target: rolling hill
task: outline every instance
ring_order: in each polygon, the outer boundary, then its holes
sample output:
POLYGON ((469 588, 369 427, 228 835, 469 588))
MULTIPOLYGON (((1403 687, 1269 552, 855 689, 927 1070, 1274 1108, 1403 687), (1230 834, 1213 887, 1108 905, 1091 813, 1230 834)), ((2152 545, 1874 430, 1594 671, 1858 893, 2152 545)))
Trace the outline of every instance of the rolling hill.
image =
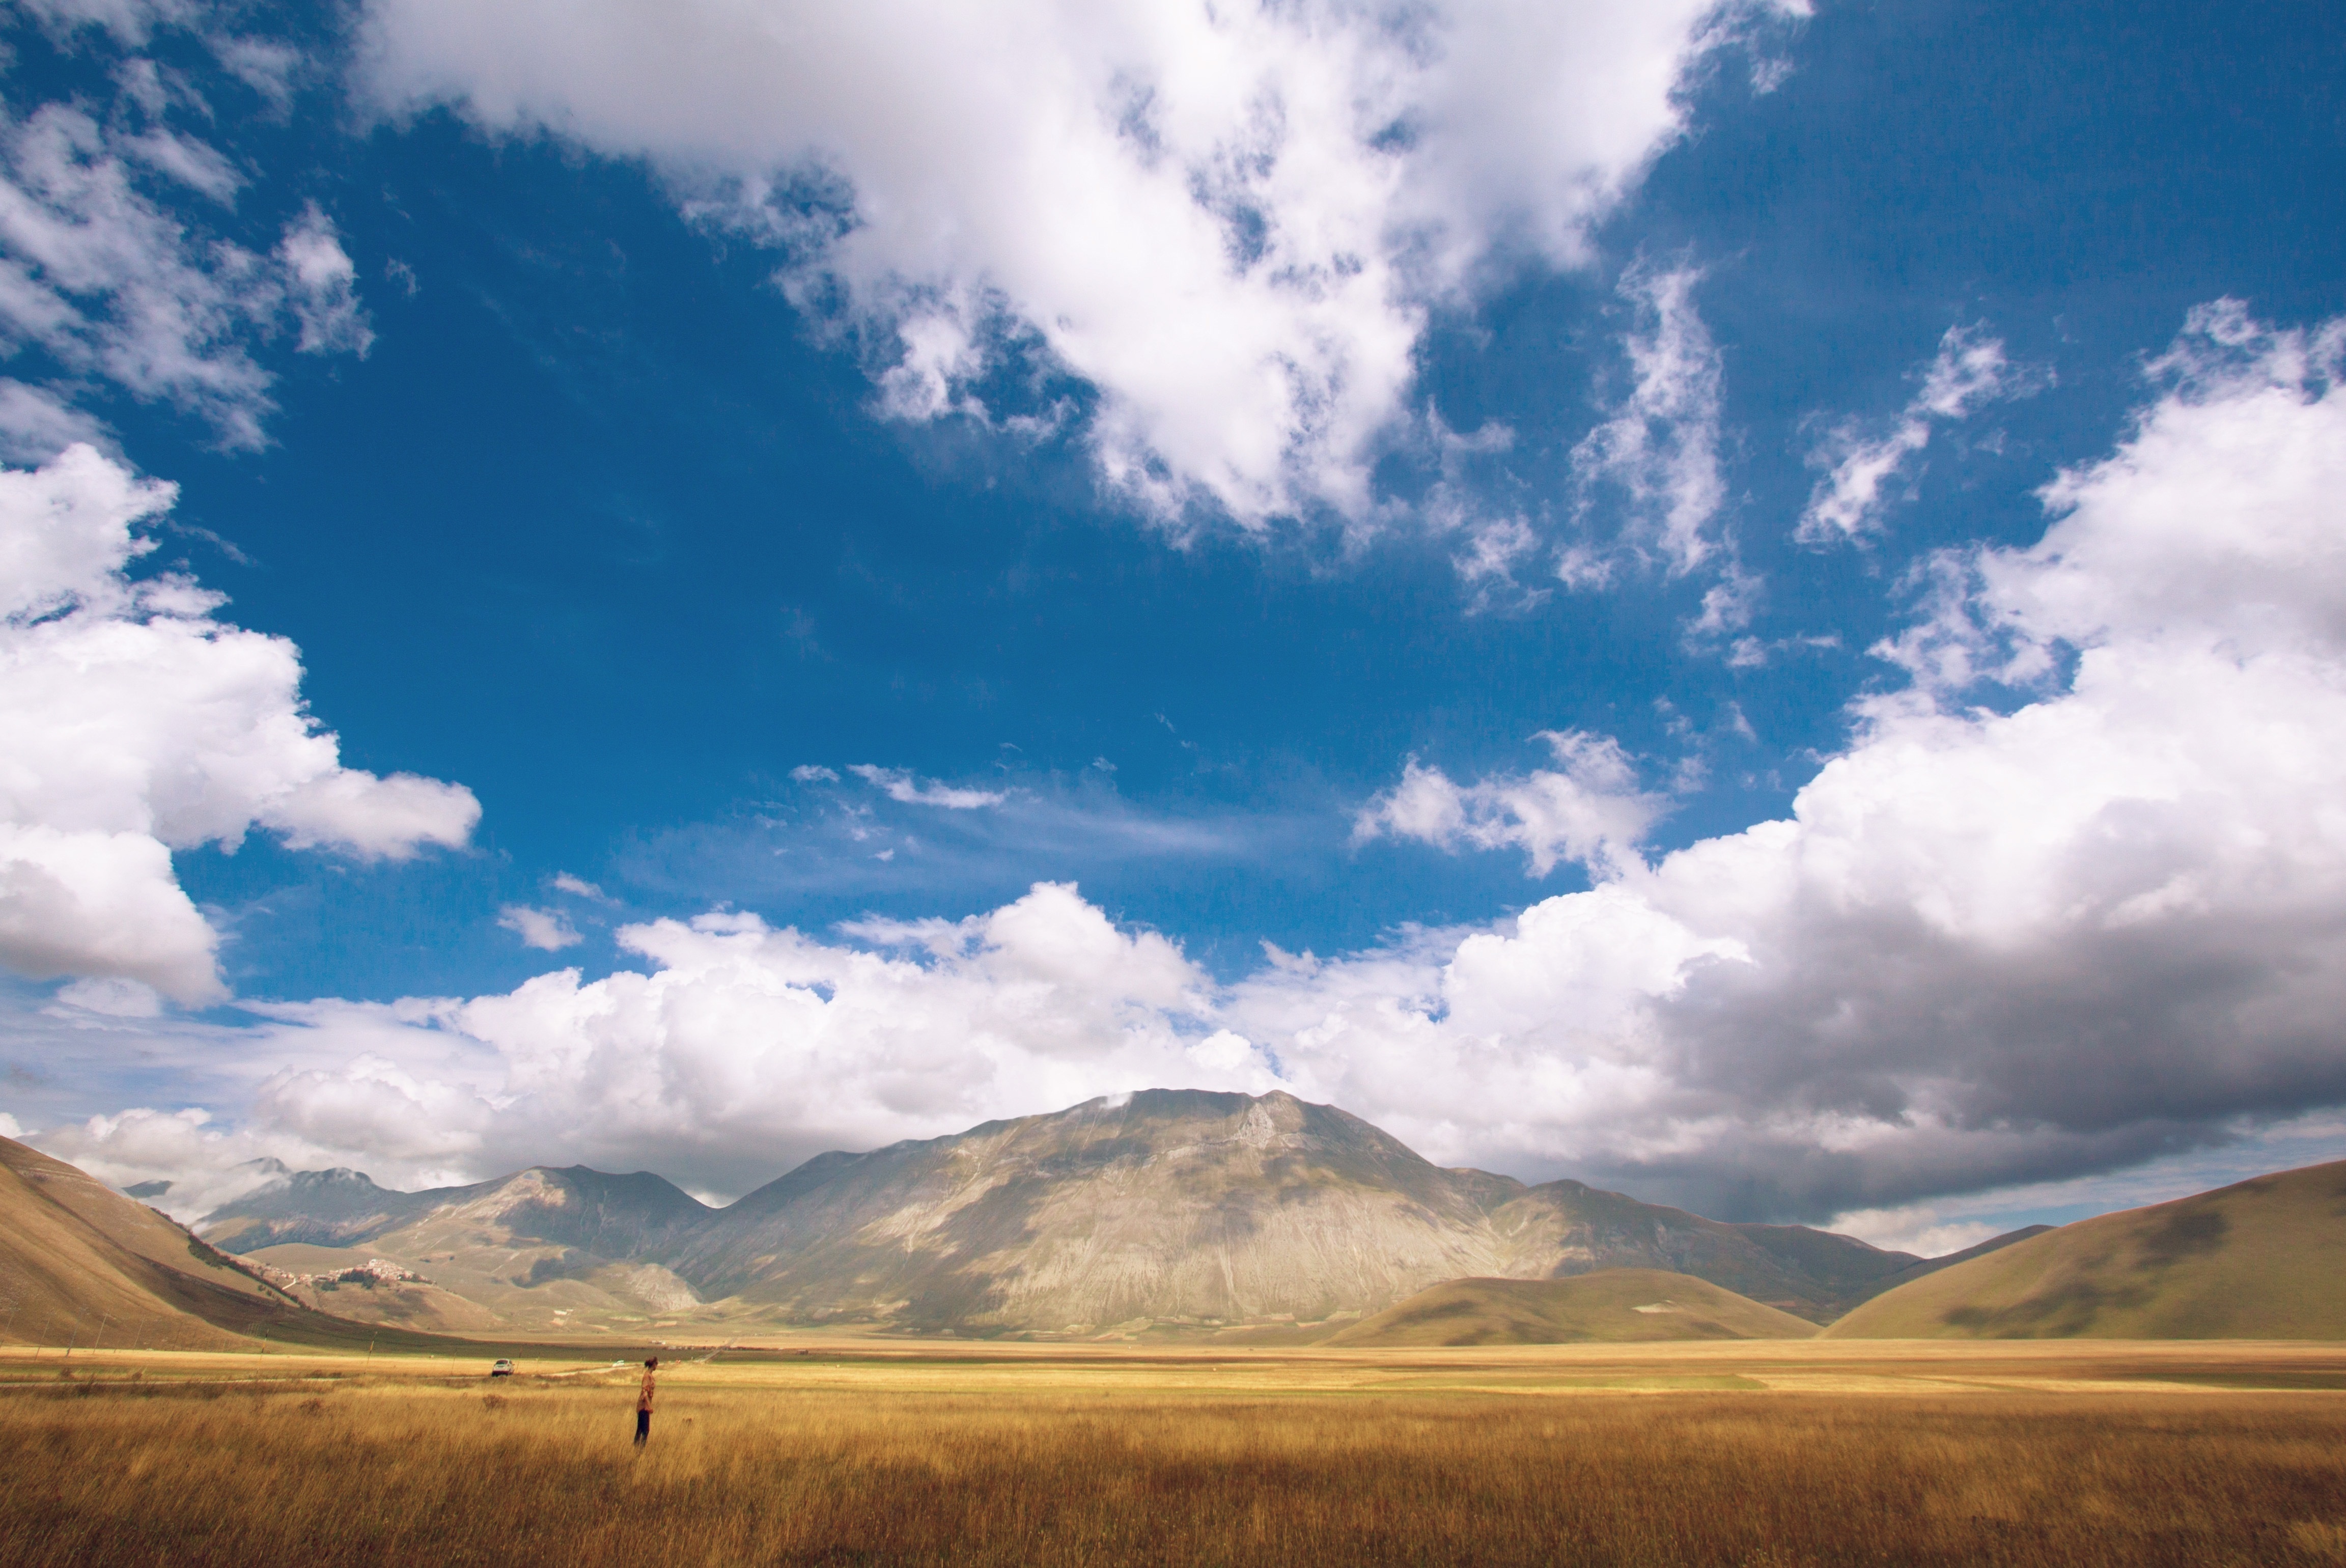
POLYGON ((2174 1202, 2098 1217, 2051 1230, 1898 1287, 1852 1310, 1825 1331, 1833 1338, 2096 1338, 2341 1339, 2346 1332, 2346 1162, 2335 1162, 2256 1178, 2174 1202))
MULTIPOLYGON (((304 1274, 383 1259, 421 1274, 515 1328, 627 1330, 644 1323, 866 1325, 894 1331, 1067 1336, 1199 1335, 1349 1320, 1463 1276, 1541 1278, 1627 1267, 1690 1274, 1811 1320, 1825 1320, 1922 1260, 1802 1227, 1725 1224, 1565 1180, 1531 1186, 1482 1171, 1438 1168, 1388 1135, 1345 1112, 1288 1096, 1151 1090, 861 1154, 826 1153, 722 1209, 709 1210, 657 1176, 539 1167, 473 1186, 395 1194, 350 1171, 290 1174, 206 1217, 200 1228, 222 1248, 304 1274)), ((336 1312, 397 1322, 392 1292, 337 1296, 336 1312)))
POLYGON ((1331 1347, 1383 1348, 1812 1338, 1818 1326, 1691 1276, 1651 1269, 1609 1269, 1563 1279, 1467 1278, 1439 1284, 1321 1341, 1331 1347))

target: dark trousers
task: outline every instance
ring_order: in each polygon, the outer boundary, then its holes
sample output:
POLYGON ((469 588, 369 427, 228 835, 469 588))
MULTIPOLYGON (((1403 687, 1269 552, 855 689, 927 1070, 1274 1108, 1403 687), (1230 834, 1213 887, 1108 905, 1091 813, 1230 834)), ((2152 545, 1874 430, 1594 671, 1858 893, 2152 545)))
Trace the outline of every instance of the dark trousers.
POLYGON ((648 1439, 651 1420, 651 1411, 639 1410, 637 1413, 637 1420, 635 1442, 638 1447, 644 1444, 648 1439))

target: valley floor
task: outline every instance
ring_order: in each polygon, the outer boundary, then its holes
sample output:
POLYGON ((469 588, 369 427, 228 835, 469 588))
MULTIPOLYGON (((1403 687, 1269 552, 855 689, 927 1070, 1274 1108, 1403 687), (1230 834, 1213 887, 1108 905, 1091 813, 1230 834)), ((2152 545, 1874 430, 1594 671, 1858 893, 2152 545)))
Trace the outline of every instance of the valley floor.
POLYGON ((492 1382, 484 1359, 76 1352, 0 1347, 0 1407, 10 1458, 0 1469, 0 1561, 35 1565, 93 1563, 2346 1563, 2346 1346, 2202 1342, 1758 1342, 1364 1352, 1147 1350, 815 1339, 663 1365, 651 1444, 631 1450, 636 1367, 543 1353, 492 1382))

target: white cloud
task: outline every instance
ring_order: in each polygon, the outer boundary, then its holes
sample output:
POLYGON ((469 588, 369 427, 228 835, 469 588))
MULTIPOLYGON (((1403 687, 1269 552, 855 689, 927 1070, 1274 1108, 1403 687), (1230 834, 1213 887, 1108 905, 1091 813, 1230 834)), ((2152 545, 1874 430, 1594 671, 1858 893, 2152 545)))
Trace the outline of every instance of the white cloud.
POLYGON ((133 583, 123 570, 151 545, 132 529, 169 508, 172 487, 139 479, 87 446, 73 446, 38 471, 0 470, 0 965, 32 976, 78 975, 134 981, 186 1003, 224 996, 214 959, 219 937, 176 882, 169 852, 209 842, 234 849, 254 826, 278 832, 293 847, 329 846, 363 857, 406 857, 424 844, 464 844, 480 810, 469 790, 406 774, 384 778, 340 767, 336 737, 321 729, 301 704, 299 654, 291 644, 215 619, 221 599, 177 576, 133 583))
POLYGON ((1641 790, 1630 759, 1613 738, 1574 731, 1543 733, 1560 768, 1495 777, 1461 787, 1438 769, 1408 759, 1401 784, 1373 799, 1355 818, 1353 835, 1357 842, 1385 836, 1415 840, 1446 849, 1518 847, 1525 851, 1533 874, 1545 875, 1561 860, 1584 864, 1599 874, 1611 875, 1637 863, 1637 848, 1668 807, 1665 799, 1641 790))
MULTIPOLYGON (((140 400, 167 402, 211 423, 225 447, 253 449, 264 444, 263 422, 273 410, 270 375, 252 358, 252 345, 279 332, 290 317, 303 352, 364 351, 372 338, 354 294, 352 268, 330 223, 313 204, 290 225, 273 255, 262 256, 193 227, 188 213, 141 188, 157 178, 221 205, 232 204, 243 177, 215 148, 156 122, 137 132, 98 120, 78 105, 51 102, 16 121, 0 116, 0 335, 41 348, 73 376, 102 376, 140 400)), ((38 440, 60 433, 53 416, 30 427, 38 440)), ((125 104, 143 101, 135 79, 125 89, 125 104)), ((160 115, 164 102, 150 92, 148 115, 160 115)))
MULTIPOLYGON (((1915 688, 1862 704, 1857 738, 1799 794, 1791 818, 1692 845, 1600 889, 1534 905, 1511 930, 1472 935, 1411 984, 1432 1001, 1398 1007, 1370 993, 1331 1011, 1321 997, 1342 966, 1250 983, 1268 1017, 1311 1021, 1319 1086, 1345 1105, 1392 1103, 1402 1077, 1427 1085, 1411 1116, 1437 1147, 1495 1108, 1522 1118, 1522 1145, 1580 1165, 1716 1194, 1742 1180, 1850 1208, 2137 1158, 2261 1115, 2346 1100, 2346 1058, 2332 1024, 2346 995, 2346 396, 2336 384, 2346 329, 2269 334, 2226 306, 2201 313, 2161 370, 2172 383, 2111 459, 2067 473, 2046 492, 2055 520, 2035 547, 1966 552, 1930 620, 1883 650, 1923 676, 1915 688), (2038 684, 2036 699, 2008 714, 1974 708, 1962 687, 1981 669, 2038 684), (1558 975, 1596 974, 1596 993, 1557 993, 1558 975), (2056 648, 2075 656, 2074 676, 2055 686, 2056 648), (1630 952, 1592 963, 1630 933, 1630 952)), ((1238 1023, 1292 1064, 1310 1059, 1239 1009, 1238 1023)), ((1436 790, 1423 811, 1429 837, 1445 830, 1436 790)))
POLYGON ((279 1074, 255 1110, 255 1123, 315 1142, 348 1144, 379 1136, 407 1158, 462 1156, 473 1170, 540 1159, 627 1161, 747 1186, 826 1146, 859 1147, 960 1130, 978 1121, 1166 1082, 1267 1089, 1276 1083, 1260 1056, 1232 1037, 1206 1038, 1212 982, 1162 936, 1120 931, 1070 887, 1042 884, 1016 901, 971 920, 867 923, 852 929, 852 944, 824 942, 740 914, 623 927, 617 940, 655 967, 585 983, 575 970, 539 976, 510 993, 458 1003, 408 1003, 401 1018, 333 1003, 303 1020, 320 1037, 307 1054, 330 1054, 342 1031, 359 1027, 373 1065, 358 1080, 324 1067, 279 1074), (421 1061, 396 1093, 385 1086, 393 1061, 421 1061), (384 1119, 380 1135, 360 1125, 367 1116, 384 1119))
POLYGON ((961 810, 999 806, 1006 797, 1005 793, 952 787, 934 782, 921 784, 909 770, 890 769, 866 764, 851 766, 847 771, 862 779, 897 803, 961 810))
POLYGON ((50 391, 0 377, 0 462, 29 465, 43 463, 76 442, 95 446, 110 444, 101 422, 72 407, 50 391))
POLYGON ((206 41, 221 66, 270 102, 278 114, 283 114, 291 105, 295 79, 302 71, 306 61, 299 50, 289 45, 271 39, 214 35, 206 41))
POLYGON ((1884 514, 1899 498, 1910 464, 1929 446, 1934 422, 1959 422, 1984 402, 2034 392, 2036 379, 2009 364, 2002 341, 1985 335, 1984 326, 1949 328, 1932 363, 1922 372, 1922 384, 1886 433, 1869 436, 1855 423, 1840 425, 1810 455, 1811 465, 1826 469, 1797 525, 1796 537, 1806 544, 1846 539, 1880 527, 1884 514))
POLYGON ((2112 454, 2052 484, 2043 541, 1950 557, 1923 621, 1882 651, 1919 672, 1912 687, 1861 704, 1851 741, 1797 796, 1790 815, 1644 861, 1635 850, 1649 820, 1618 748, 1589 737, 1556 737, 1557 771, 1463 786, 1420 767, 1371 809, 1363 830, 1597 862, 1600 881, 1485 928, 1402 931, 1387 945, 1328 960, 1280 953, 1226 986, 1157 934, 1124 929, 1063 886, 964 921, 865 921, 822 941, 734 913, 627 927, 620 939, 652 968, 589 982, 565 971, 474 1001, 283 1010, 267 1048, 297 1056, 255 1105, 253 1125, 297 1140, 357 1139, 484 1174, 536 1157, 653 1166, 737 1190, 823 1146, 865 1147, 1152 1084, 1289 1089, 1376 1120, 1437 1160, 1578 1175, 1716 1213, 1841 1216, 1936 1244, 1987 1219, 1947 1199, 2113 1170, 2346 1102, 2346 327, 2275 333, 2228 305, 2195 313, 2152 398, 2112 454), (2020 707, 1982 708, 1969 683, 1983 671, 2024 686, 2020 707))
MULTIPOLYGON (((1723 547, 1712 528, 1727 494, 1719 456, 1722 374, 1718 351, 1695 306, 1694 290, 1703 273, 1688 265, 1662 271, 1642 262, 1623 276, 1618 291, 1636 310, 1637 322, 1623 341, 1635 382, 1627 397, 1574 449, 1573 464, 1584 515, 1604 489, 1617 489, 1626 503, 1627 522, 1618 543, 1635 552, 1657 555, 1672 575, 1695 570, 1723 547)), ((1559 574, 1571 583, 1586 575, 1586 563, 1574 556, 1559 574)))
POLYGON ((311 353, 351 352, 364 358, 375 338, 355 292, 356 268, 341 244, 333 224, 313 202, 286 229, 276 253, 285 271, 290 305, 299 323, 298 351, 311 353))
POLYGON ((790 773, 790 779, 801 783, 826 782, 836 782, 841 776, 834 769, 820 765, 803 764, 793 768, 790 773))
POLYGON ((551 885, 556 890, 576 896, 607 902, 608 897, 598 885, 566 872, 558 873, 552 879, 551 885))
POLYGON ((1686 67, 1758 18, 1807 8, 1688 0, 1462 0, 1383 10, 1333 0, 1219 6, 1025 0, 975 9, 909 0, 829 9, 788 1, 371 0, 362 30, 362 77, 376 103, 396 113, 443 102, 500 131, 550 130, 611 156, 649 158, 702 219, 760 235, 790 253, 784 271, 799 300, 882 345, 881 404, 897 418, 1012 413, 982 403, 988 375, 1014 361, 1079 376, 1101 394, 1087 436, 1107 482, 1168 519, 1204 499, 1248 525, 1319 504, 1366 518, 1376 446, 1401 412, 1429 309, 1471 295, 1488 273, 1525 259, 1568 267, 1586 259, 1586 229, 1683 129, 1686 67))
POLYGON ((1937 1206, 1918 1205, 1887 1208, 1853 1210, 1832 1217, 1827 1228, 1862 1238, 1885 1249, 1909 1252, 1926 1258, 1942 1257, 1977 1245, 2001 1233, 1996 1227, 1981 1221, 1948 1220, 1937 1206))
POLYGON ((170 1182, 169 1190, 150 1202, 185 1223, 262 1186, 289 1164, 297 1168, 315 1168, 336 1163, 333 1151, 283 1135, 215 1125, 211 1113, 199 1106, 170 1112, 141 1107, 48 1128, 37 1135, 38 1147, 56 1157, 65 1159, 118 1189, 155 1179, 170 1182), (282 1165, 274 1163, 280 1149, 292 1157, 282 1165))
POLYGON ((56 1000, 67 1007, 105 1016, 127 1018, 149 1018, 161 1015, 163 1000, 153 988, 130 980, 108 977, 79 981, 59 988, 56 1000))
POLYGON ((502 908, 497 923, 500 927, 517 933, 526 947, 555 952, 584 940, 565 914, 558 911, 546 911, 522 905, 508 905, 502 908))
POLYGON ((20 0, 26 11, 55 29, 66 30, 87 25, 105 28, 124 44, 140 46, 159 27, 189 24, 199 15, 193 0, 20 0))

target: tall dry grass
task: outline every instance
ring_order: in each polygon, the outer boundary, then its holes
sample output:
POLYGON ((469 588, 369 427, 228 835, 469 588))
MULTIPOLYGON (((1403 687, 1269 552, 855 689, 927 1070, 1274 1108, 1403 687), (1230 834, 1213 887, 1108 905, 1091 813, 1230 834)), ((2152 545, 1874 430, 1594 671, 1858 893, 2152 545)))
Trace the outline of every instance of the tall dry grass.
POLYGON ((48 1383, 0 1390, 0 1561, 27 1568, 92 1563, 946 1564, 1824 1564, 2346 1563, 2346 1400, 2315 1395, 1900 1398, 1786 1395, 1570 1396, 1030 1394, 1007 1397, 685 1388, 664 1393, 651 1447, 635 1455, 628 1386, 375 1387, 342 1384, 48 1383))

